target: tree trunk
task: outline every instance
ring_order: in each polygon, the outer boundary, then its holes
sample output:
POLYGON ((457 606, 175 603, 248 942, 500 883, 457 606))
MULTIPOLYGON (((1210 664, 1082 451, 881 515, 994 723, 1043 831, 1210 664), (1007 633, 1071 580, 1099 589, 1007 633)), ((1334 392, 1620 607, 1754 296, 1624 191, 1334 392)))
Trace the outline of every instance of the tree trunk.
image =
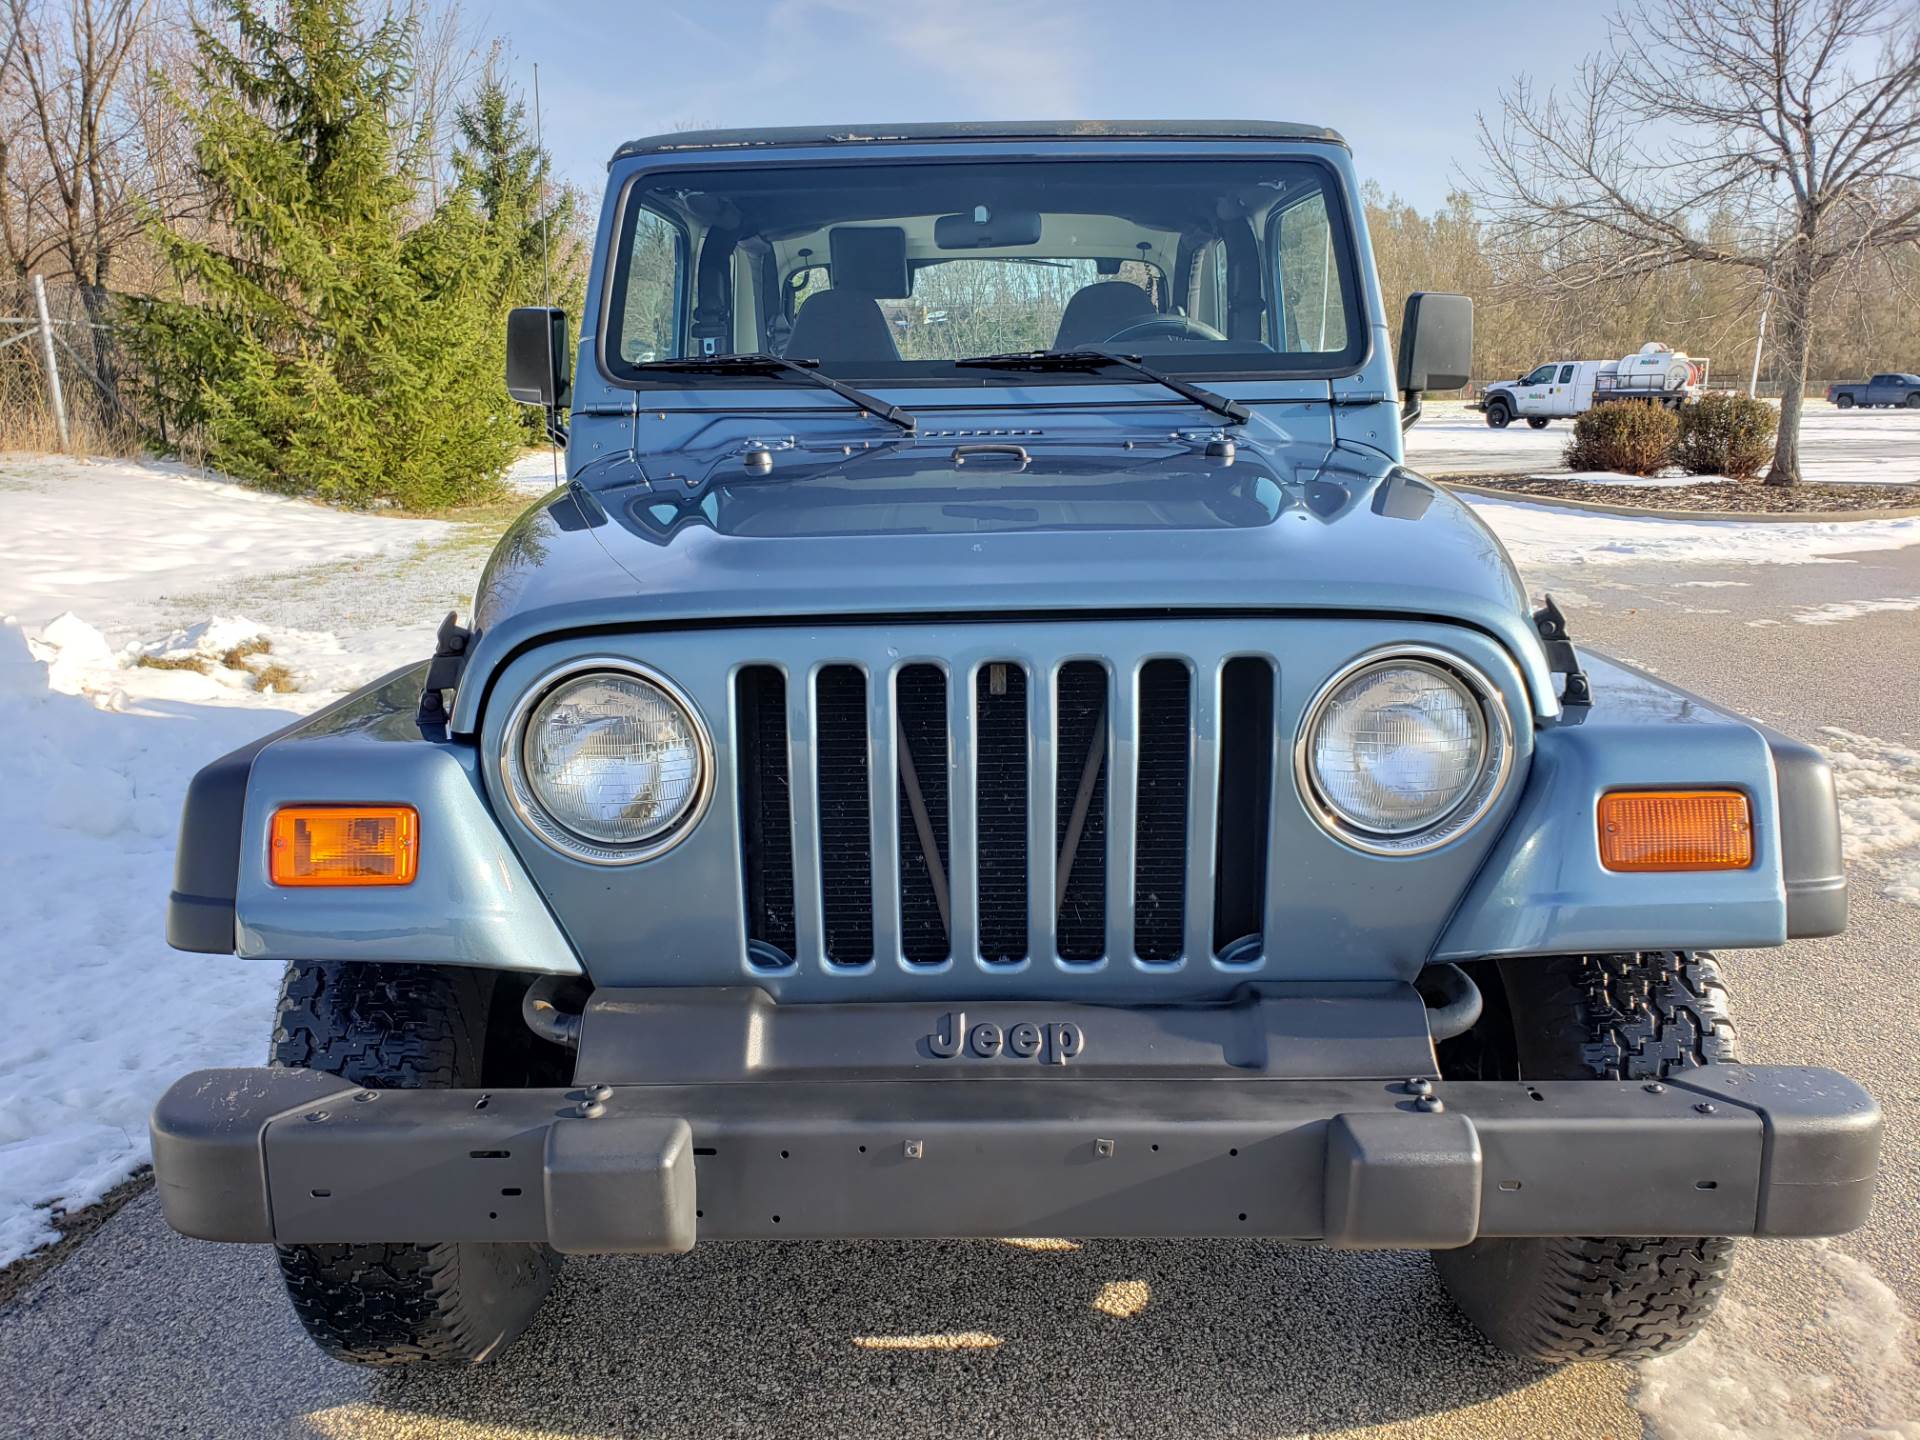
POLYGON ((1776 295, 1776 351, 1780 358, 1783 385, 1774 458, 1764 480, 1767 485, 1787 486, 1801 482, 1799 446, 1805 387, 1810 366, 1812 295, 1815 280, 1811 255, 1811 237, 1803 236, 1782 265, 1776 295))

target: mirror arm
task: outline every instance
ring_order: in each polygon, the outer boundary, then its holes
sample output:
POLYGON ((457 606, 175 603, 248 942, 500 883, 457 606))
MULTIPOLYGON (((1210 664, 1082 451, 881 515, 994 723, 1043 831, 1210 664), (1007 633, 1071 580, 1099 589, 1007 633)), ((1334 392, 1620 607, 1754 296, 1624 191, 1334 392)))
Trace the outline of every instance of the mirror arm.
POLYGON ((1416 390, 1408 390, 1403 393, 1403 401, 1400 413, 1400 428, 1403 434, 1409 430, 1420 418, 1423 412, 1423 397, 1421 392, 1416 390))

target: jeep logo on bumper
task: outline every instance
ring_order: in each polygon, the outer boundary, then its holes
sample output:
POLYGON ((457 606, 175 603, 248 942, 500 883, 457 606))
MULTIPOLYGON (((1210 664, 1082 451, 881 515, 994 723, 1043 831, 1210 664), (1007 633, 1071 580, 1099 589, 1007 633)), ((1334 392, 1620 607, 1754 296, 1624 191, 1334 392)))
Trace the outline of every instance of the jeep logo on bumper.
POLYGON ((1078 1026, 1068 1021, 1040 1024, 1022 1021, 1004 1029, 988 1021, 969 1026, 964 1012, 956 1011, 947 1013, 924 1041, 930 1054, 939 1060, 968 1056, 992 1060, 1004 1054, 1018 1059, 1038 1059, 1042 1064, 1063 1065, 1084 1051, 1084 1035, 1078 1026))

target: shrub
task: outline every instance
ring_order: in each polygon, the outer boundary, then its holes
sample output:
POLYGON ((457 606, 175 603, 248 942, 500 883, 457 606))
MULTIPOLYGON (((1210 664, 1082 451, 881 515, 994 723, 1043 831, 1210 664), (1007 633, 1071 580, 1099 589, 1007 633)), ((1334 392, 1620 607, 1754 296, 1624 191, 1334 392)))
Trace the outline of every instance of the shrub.
POLYGON ((1756 475, 1772 456, 1778 417, 1773 405, 1736 393, 1709 393, 1680 411, 1677 462, 1692 475, 1723 475, 1741 480, 1756 475))
POLYGON ((1679 419, 1672 409, 1656 401, 1629 400, 1604 403, 1577 417, 1573 437, 1565 452, 1566 463, 1573 471, 1610 471, 1639 476, 1652 476, 1673 463, 1679 431, 1679 419))

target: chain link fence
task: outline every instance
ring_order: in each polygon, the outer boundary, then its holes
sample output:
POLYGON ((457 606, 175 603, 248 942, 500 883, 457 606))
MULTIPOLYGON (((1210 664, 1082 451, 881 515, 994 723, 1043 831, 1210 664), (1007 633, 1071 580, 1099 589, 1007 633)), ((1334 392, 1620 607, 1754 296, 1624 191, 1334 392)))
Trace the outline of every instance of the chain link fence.
POLYGON ((88 292, 70 282, 33 279, 0 281, 0 450, 27 450, 87 454, 120 454, 140 451, 149 437, 141 412, 142 378, 115 331, 125 302, 117 293, 101 290, 88 292))

